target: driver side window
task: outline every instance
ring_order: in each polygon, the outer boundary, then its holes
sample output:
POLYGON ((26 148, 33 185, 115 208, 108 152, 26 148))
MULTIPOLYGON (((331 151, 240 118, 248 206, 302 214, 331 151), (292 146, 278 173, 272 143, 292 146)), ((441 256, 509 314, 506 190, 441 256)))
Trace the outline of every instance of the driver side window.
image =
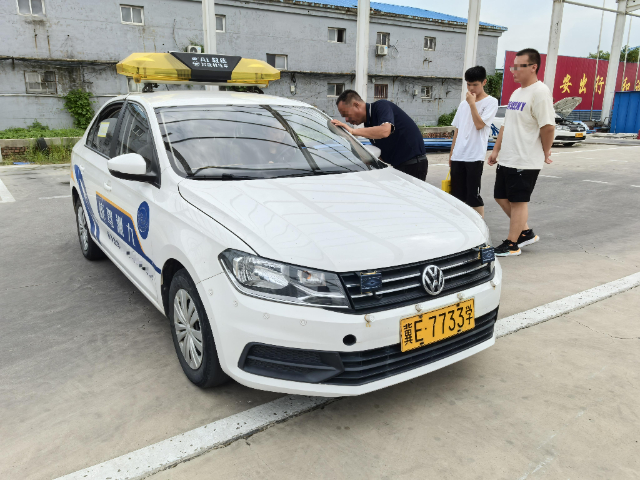
POLYGON ((140 105, 133 103, 128 103, 124 115, 118 137, 116 149, 116 156, 131 153, 136 153, 142 156, 145 160, 147 164, 147 170, 151 169, 155 161, 155 150, 153 144, 153 138, 148 119, 144 110, 140 105))

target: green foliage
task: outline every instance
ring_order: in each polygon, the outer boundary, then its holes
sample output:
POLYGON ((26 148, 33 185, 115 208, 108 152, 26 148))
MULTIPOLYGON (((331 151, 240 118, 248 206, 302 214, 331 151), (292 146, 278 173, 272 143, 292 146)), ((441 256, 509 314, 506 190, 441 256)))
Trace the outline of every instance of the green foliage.
MULTIPOLYGON (((638 62, 640 50, 640 47, 635 47, 623 46, 620 53, 620 61, 624 62, 625 58, 625 51, 628 47, 627 59, 627 63, 634 63, 638 62)), ((610 60, 610 54, 608 51, 604 51, 600 50, 600 54, 599 58, 602 60, 610 60)), ((595 53, 589 53, 587 58, 597 58, 597 52, 595 53)))
POLYGON ((497 99, 500 101, 502 87, 503 77, 503 72, 495 72, 495 74, 487 77, 487 83, 485 86, 485 92, 489 95, 497 99))
POLYGON ((86 129, 94 115, 93 104, 91 100, 91 94, 81 89, 75 89, 70 91, 63 97, 65 102, 64 107, 71 115, 74 119, 74 126, 77 128, 86 129))
POLYGON ((71 128, 67 129, 51 129, 47 126, 35 120, 28 128, 11 128, 0 131, 0 139, 20 139, 46 137, 81 137, 84 133, 84 129, 71 128))
POLYGON ((72 147, 57 145, 52 145, 46 152, 42 152, 35 146, 31 147, 24 155, 7 156, 3 158, 3 162, 7 164, 11 164, 14 162, 29 162, 37 164, 59 164, 70 163, 72 147))
POLYGON ((450 113, 441 115, 438 119, 438 126, 451 126, 451 124, 455 116, 457 109, 455 109, 450 113))

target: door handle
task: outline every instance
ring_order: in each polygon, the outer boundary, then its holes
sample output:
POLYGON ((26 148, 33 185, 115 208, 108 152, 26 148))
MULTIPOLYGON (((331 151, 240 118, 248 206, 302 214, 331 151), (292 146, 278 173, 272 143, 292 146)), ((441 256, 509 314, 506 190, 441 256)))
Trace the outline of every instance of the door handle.
POLYGON ((108 191, 111 191, 112 189, 112 188, 109 182, 104 182, 103 184, 105 189, 108 191))

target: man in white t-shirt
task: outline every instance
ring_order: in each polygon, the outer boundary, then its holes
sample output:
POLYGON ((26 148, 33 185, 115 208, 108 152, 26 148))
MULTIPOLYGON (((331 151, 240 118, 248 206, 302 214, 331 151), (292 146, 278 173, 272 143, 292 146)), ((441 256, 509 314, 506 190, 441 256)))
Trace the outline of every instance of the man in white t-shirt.
POLYGON ((488 164, 492 166, 498 163, 494 193, 494 198, 510 219, 509 237, 495 249, 496 256, 521 255, 520 247, 537 242, 539 238, 528 225, 528 204, 539 173, 545 163, 551 164, 551 149, 555 134, 555 114, 551 92, 547 86, 538 80, 537 75, 540 64, 540 54, 535 49, 526 49, 517 53, 513 65, 509 67, 514 77, 514 81, 522 85, 511 96, 507 109, 504 123, 500 131, 494 148, 488 159, 488 164))
POLYGON ((488 141, 491 130, 491 123, 498 109, 498 100, 488 95, 483 89, 487 82, 485 67, 475 66, 465 71, 465 80, 467 84, 466 100, 460 103, 452 124, 456 128, 453 139, 449 162, 451 174, 451 194, 477 211, 484 218, 484 202, 480 195, 481 185, 481 179, 488 141))

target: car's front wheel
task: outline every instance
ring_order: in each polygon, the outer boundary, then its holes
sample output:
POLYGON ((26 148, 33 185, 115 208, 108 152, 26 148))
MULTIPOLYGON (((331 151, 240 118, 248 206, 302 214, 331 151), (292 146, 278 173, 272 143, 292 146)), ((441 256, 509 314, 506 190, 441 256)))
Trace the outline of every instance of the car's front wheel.
POLYGON ((202 388, 207 388, 219 385, 227 381, 229 377, 225 374, 220 365, 210 325, 203 305, 193 281, 185 269, 180 269, 173 277, 169 292, 169 317, 174 345, 175 349, 184 372, 191 382, 202 388))
POLYGON ((570 147, 574 146, 577 142, 568 142, 563 144, 566 147, 570 147))
POLYGON ((84 208, 80 199, 76 199, 75 208, 78 237, 82 252, 85 257, 90 260, 97 260, 105 257, 104 253, 91 237, 90 231, 87 222, 84 208))

